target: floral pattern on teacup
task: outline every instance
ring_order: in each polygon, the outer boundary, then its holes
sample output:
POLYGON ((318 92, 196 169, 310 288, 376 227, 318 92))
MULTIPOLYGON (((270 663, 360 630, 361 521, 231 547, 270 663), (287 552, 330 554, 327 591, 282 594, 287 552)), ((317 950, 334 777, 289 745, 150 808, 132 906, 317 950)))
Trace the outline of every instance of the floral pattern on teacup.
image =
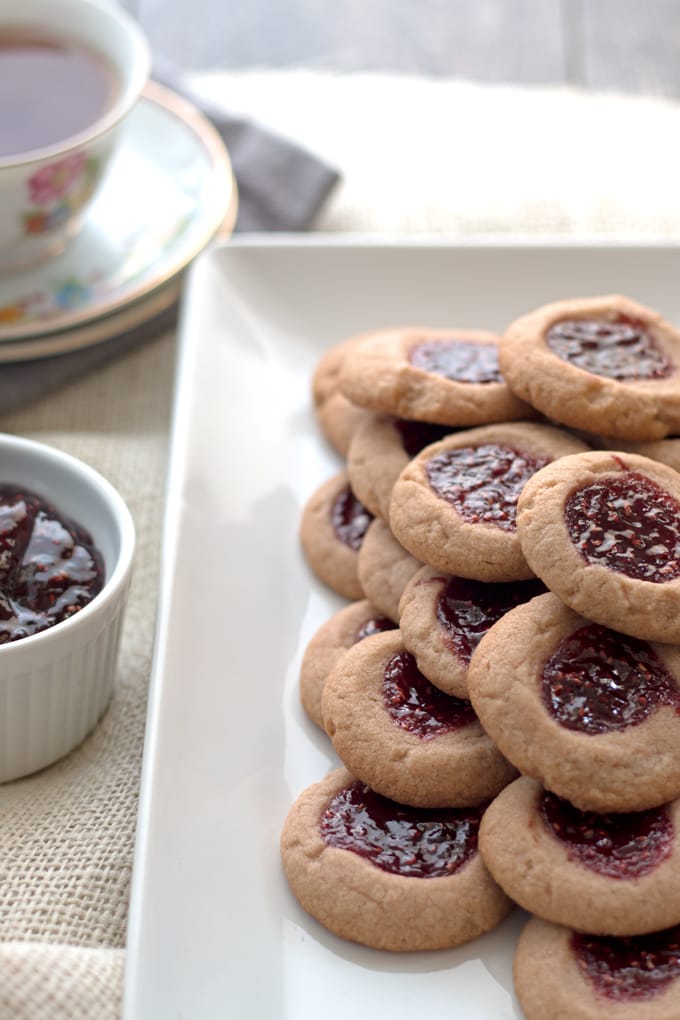
POLYGON ((57 229, 82 208, 92 195, 100 171, 99 160, 82 152, 77 152, 40 167, 27 181, 29 199, 33 206, 21 213, 24 234, 40 234, 57 229))

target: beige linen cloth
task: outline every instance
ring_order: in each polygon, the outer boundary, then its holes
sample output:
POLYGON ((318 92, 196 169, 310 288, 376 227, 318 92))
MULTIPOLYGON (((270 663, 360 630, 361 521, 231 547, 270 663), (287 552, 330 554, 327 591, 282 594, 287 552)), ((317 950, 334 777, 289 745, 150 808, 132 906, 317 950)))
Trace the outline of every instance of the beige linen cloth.
MULTIPOLYGON (((560 90, 531 90, 376 75, 333 76, 306 72, 222 75, 194 82, 203 90, 313 149, 339 167, 345 178, 315 224, 325 231, 392 232, 443 232, 453 237, 519 234, 675 240, 680 236, 680 187, 677 180, 680 104, 662 100, 588 96, 560 90)), ((107 476, 125 496, 137 523, 138 551, 113 701, 94 733, 66 759, 38 775, 0 787, 0 1020, 119 1020, 121 1009, 127 918, 148 679, 151 661, 176 338, 169 332, 29 406, 0 417, 0 429, 40 439, 77 455, 107 476)))

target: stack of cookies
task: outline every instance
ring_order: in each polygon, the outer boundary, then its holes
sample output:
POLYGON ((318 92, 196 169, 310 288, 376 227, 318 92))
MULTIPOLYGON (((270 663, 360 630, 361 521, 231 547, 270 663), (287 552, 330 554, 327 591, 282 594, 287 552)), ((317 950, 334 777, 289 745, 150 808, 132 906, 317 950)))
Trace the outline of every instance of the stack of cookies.
POLYGON ((413 950, 453 947, 495 927, 516 903, 534 915, 521 936, 515 960, 516 990, 528 1018, 680 1018, 680 776, 680 473, 680 403, 680 333, 655 312, 620 296, 553 303, 516 320, 500 338, 477 330, 393 329, 352 338, 324 355, 315 372, 313 391, 318 420, 327 439, 346 459, 346 467, 311 496, 302 513, 301 540, 309 565, 324 582, 352 602, 320 627, 304 653, 299 688, 305 712, 330 738, 343 766, 301 795, 286 820, 280 846, 290 886, 306 910, 337 934, 380 949, 413 950))

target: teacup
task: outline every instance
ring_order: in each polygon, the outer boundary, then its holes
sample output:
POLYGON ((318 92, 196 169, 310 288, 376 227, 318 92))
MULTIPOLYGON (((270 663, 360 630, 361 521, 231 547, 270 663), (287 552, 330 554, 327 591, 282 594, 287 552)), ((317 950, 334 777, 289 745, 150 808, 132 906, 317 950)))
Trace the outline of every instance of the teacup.
POLYGON ((138 99, 149 74, 150 58, 148 43, 136 22, 117 5, 99 0, 24 0, 20 3, 0 6, 0 94, 11 96, 4 112, 0 109, 0 273, 27 268, 61 252, 78 230, 106 173, 127 118, 138 99))

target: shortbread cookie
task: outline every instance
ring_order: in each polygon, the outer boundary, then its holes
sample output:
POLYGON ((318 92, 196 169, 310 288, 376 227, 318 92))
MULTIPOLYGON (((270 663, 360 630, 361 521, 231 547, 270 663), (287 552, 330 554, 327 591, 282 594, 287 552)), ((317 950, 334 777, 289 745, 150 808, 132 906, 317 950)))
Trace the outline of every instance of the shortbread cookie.
POLYGON ((583 934, 533 917, 525 926, 519 938, 514 963, 514 979, 517 995, 528 1020, 676 1020, 680 1015, 680 928, 674 927, 661 932, 624 938, 583 934))
POLYGON ((446 693, 461 698, 468 698, 467 673, 471 655, 484 634, 510 609, 544 592, 545 586, 536 579, 532 580, 492 584, 451 576, 426 566, 419 569, 406 586, 399 605, 399 623, 405 647, 414 655, 419 669, 430 682, 446 693))
POLYGON ((360 600, 343 607, 318 628, 306 648, 301 662, 299 686, 302 705, 311 720, 323 729, 321 709, 321 695, 327 676, 349 648, 370 635, 395 628, 396 624, 367 600, 360 600))
POLYGON ((655 931, 680 923, 680 800, 665 806, 631 814, 598 814, 580 811, 564 800, 543 790, 537 781, 523 775, 504 789, 488 808, 480 832, 480 850, 488 868, 506 893, 522 907, 544 919, 589 933, 627 936, 655 931))
POLYGON ((474 653, 468 673, 469 696, 485 730, 507 758, 523 773, 533 776, 547 788, 586 811, 640 811, 680 797, 680 647, 668 645, 652 645, 588 621, 568 608, 550 592, 509 612, 489 630, 474 653))
POLYGON ((513 394, 501 374, 498 364, 498 336, 481 330, 446 330, 414 327, 388 330, 370 335, 352 348, 350 357, 343 360, 340 376, 340 390, 355 404, 399 417, 454 426, 467 426, 532 417, 535 412, 513 394))
POLYGON ((354 432, 347 457, 347 467, 352 486, 357 496, 372 513, 387 519, 392 488, 399 475, 410 459, 415 456, 425 447, 443 438, 452 431, 451 427, 418 422, 383 414, 364 411, 365 416, 354 432))
POLYGON ((588 432, 634 440, 655 440, 680 430, 680 333, 656 312, 617 294, 590 299, 559 301, 544 306, 512 323, 501 341, 499 359, 503 375, 517 395, 554 420, 588 432))
POLYGON ((427 811, 403 807, 378 796, 341 768, 302 793, 290 810, 281 835, 282 862, 290 887, 303 908, 330 931, 344 938, 378 949, 397 951, 436 950, 460 945, 497 926, 513 905, 491 879, 477 851, 477 834, 481 808, 427 811))
POLYGON ((680 438, 669 438, 667 439, 644 443, 622 442, 611 439, 604 442, 605 448, 612 450, 621 450, 643 456, 667 465, 680 473, 680 438))
POLYGON ((349 599, 361 599, 364 595, 358 576, 358 554, 372 516, 353 494, 346 471, 342 470, 322 484, 313 494, 303 508, 300 530, 300 538, 303 550, 310 566, 316 575, 333 590, 349 599))
POLYGON ((650 641, 680 643, 680 475, 669 466, 625 452, 592 451, 551 463, 529 480, 519 498, 517 526, 522 549, 531 568, 559 598, 578 613, 605 626, 650 641))
POLYGON ((534 576, 521 550, 516 527, 517 499, 523 487, 534 473, 550 462, 567 454, 587 449, 583 443, 559 429, 533 423, 505 423, 456 433, 426 448, 405 467, 393 488, 389 516, 391 528, 396 538, 414 557, 435 568, 454 575, 488 582, 522 580, 534 576))
POLYGON ((468 701, 448 696, 429 683, 418 670, 413 656, 405 650, 399 632, 377 634, 352 647, 329 674, 323 689, 322 712, 324 725, 344 766, 378 793, 404 804, 422 807, 467 806, 487 802, 517 775, 483 731, 468 701))
POLYGON ((375 518, 369 526, 359 552, 358 563, 358 578, 365 595, 385 614, 397 623, 399 619, 399 603, 406 584, 421 567, 421 563, 407 552, 394 537, 388 525, 383 519, 375 518))
POLYGON ((316 418, 327 440, 343 457, 347 456, 351 440, 356 429, 369 413, 353 404, 340 392, 339 385, 340 372, 343 361, 348 352, 363 338, 357 336, 349 339, 328 349, 318 360, 312 379, 312 393, 316 418))

